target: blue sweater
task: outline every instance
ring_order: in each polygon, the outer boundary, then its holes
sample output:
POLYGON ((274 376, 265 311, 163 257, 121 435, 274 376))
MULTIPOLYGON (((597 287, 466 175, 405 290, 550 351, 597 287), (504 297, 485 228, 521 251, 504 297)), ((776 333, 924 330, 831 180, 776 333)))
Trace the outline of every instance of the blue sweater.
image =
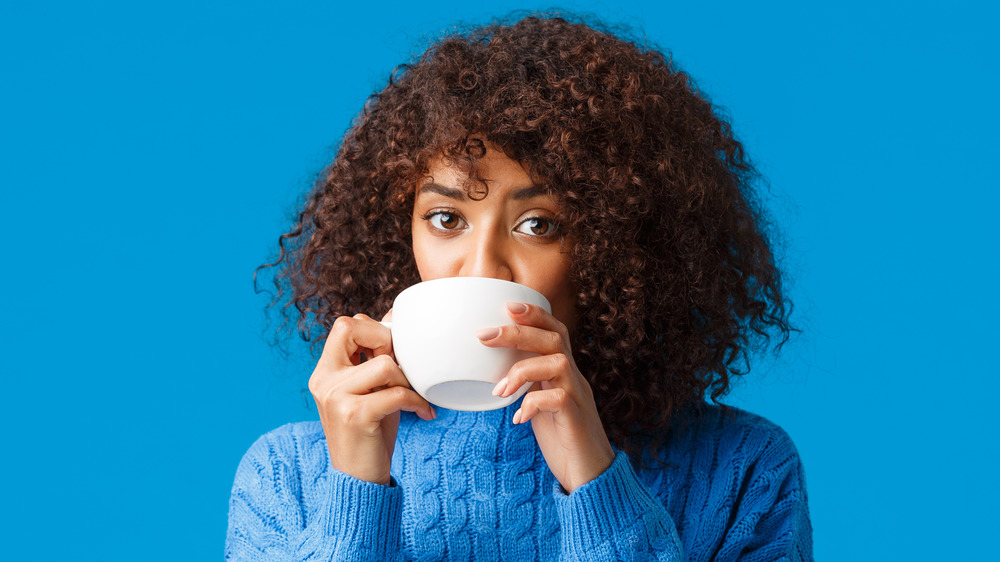
POLYGON ((241 460, 232 490, 225 553, 228 560, 556 560, 812 560, 812 543, 803 469, 795 447, 785 432, 763 418, 734 408, 730 417, 714 406, 690 423, 677 425, 663 444, 661 458, 668 465, 643 470, 620 451, 607 472, 567 495, 547 468, 529 424, 511 424, 516 404, 502 410, 471 413, 437 409, 438 418, 427 422, 404 412, 391 467, 393 487, 360 481, 330 468, 325 437, 319 422, 287 424, 259 438, 241 460))

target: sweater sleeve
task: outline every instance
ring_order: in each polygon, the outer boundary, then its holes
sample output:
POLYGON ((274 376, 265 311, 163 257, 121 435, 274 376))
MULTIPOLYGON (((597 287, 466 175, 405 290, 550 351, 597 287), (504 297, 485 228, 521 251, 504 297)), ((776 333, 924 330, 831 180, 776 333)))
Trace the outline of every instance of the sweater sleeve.
POLYGON ((244 456, 238 467, 230 499, 225 554, 226 560, 401 560, 400 538, 402 491, 398 486, 385 486, 361 481, 334 470, 310 470, 309 459, 317 456, 302 455, 302 437, 281 428, 258 439, 244 456))
POLYGON ((626 455, 620 451, 606 473, 568 495, 556 483, 555 500, 562 531, 561 560, 704 560, 746 562, 812 560, 812 531, 808 511, 803 468, 795 447, 784 431, 766 431, 766 445, 751 452, 749 447, 738 447, 727 460, 719 448, 712 457, 719 463, 712 475, 699 478, 691 487, 703 488, 700 501, 684 501, 702 507, 685 515, 683 541, 663 499, 656 498, 637 476, 626 455))
POLYGON ((619 451, 611 466, 599 477, 567 495, 556 482, 555 499, 562 532, 560 560, 650 560, 679 561, 683 559, 680 540, 674 522, 664 506, 653 497, 637 477, 625 453, 619 451))
POLYGON ((724 538, 713 560, 721 561, 758 562, 778 560, 800 562, 813 560, 812 531, 808 508, 804 469, 796 448, 786 433, 776 427, 771 433, 767 446, 760 451, 739 490, 731 507, 730 523, 726 528, 724 538))

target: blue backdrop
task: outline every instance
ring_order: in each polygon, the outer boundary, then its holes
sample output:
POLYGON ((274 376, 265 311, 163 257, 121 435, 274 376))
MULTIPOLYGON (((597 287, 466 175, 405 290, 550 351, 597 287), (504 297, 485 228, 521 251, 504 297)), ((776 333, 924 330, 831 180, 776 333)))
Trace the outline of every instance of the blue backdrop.
MULTIPOLYGON (((301 394, 313 365, 300 348, 285 358, 268 347, 262 310, 266 300, 252 291, 253 268, 270 257, 299 196, 331 156, 333 146, 369 94, 383 84, 392 68, 454 22, 482 20, 525 4, 453 2, 336 6, 334 2, 175 2, 4 2, 0 7, 0 232, 4 256, 0 278, 3 456, 2 542, 5 559, 220 559, 230 490, 238 459, 258 435, 286 422, 317 418, 301 394)), ((569 2, 565 6, 638 28, 675 58, 734 120, 735 128, 772 184, 767 204, 785 233, 785 256, 802 333, 778 360, 766 361, 734 391, 729 402, 758 412, 787 428, 805 460, 818 559, 969 559, 995 550, 997 425, 988 407, 997 395, 996 242, 998 130, 997 12, 985 2, 674 3, 622 0, 613 3, 569 2)))

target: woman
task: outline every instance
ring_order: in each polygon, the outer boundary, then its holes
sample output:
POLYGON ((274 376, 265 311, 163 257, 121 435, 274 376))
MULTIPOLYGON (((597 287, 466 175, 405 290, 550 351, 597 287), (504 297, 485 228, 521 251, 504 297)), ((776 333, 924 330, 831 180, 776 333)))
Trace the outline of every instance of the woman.
POLYGON ((795 447, 781 429, 753 414, 709 404, 729 390, 730 376, 745 371, 749 351, 775 335, 788 339, 787 302, 752 191, 755 172, 729 128, 689 80, 658 52, 563 18, 531 17, 446 38, 399 72, 367 105, 290 232, 281 238, 277 298, 289 297, 304 337, 325 344, 309 383, 321 422, 289 424, 258 439, 240 463, 232 494, 226 554, 231 559, 591 559, 734 560, 811 559, 811 534, 803 472, 795 447), (498 277, 532 287, 550 299, 552 311, 510 302, 510 324, 478 333, 484 346, 525 348, 540 355, 516 364, 493 392, 505 397, 528 381, 534 384, 522 400, 505 409, 474 413, 436 409, 411 390, 393 358, 389 331, 367 315, 384 315, 399 291, 419 281, 451 276, 498 277))

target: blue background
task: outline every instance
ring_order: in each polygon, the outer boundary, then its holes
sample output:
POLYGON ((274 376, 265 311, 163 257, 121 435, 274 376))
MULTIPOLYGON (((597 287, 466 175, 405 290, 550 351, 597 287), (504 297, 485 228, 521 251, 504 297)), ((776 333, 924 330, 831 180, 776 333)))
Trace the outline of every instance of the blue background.
MULTIPOLYGON (((5 559, 218 559, 222 553, 230 487, 239 458, 257 436, 286 422, 317 418, 301 394, 313 365, 299 346, 285 358, 268 346, 261 297, 252 291, 252 270, 271 256, 299 197, 318 173, 367 95, 384 83, 391 69, 452 23, 486 19, 526 4, 451 2, 339 7, 332 3, 202 2, 4 2, 0 7, 0 198, 3 461, 2 540, 5 559)), ((818 559, 968 559, 995 551, 997 426, 991 407, 998 392, 996 247, 998 86, 997 12, 985 2, 668 3, 622 0, 563 4, 638 29, 672 54, 725 111, 772 185, 767 204, 786 233, 785 254, 802 335, 740 384, 729 400, 785 426, 805 459, 818 559)))

